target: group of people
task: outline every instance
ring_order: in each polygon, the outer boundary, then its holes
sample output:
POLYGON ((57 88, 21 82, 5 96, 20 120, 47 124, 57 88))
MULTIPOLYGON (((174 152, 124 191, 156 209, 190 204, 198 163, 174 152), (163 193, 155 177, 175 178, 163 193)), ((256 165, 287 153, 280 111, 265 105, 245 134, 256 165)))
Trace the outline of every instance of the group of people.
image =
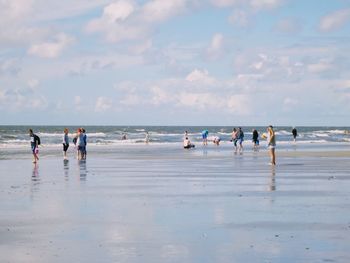
MULTIPOLYGON (((261 137, 267 140, 267 143, 271 160, 270 164, 275 166, 276 162, 275 150, 276 146, 276 138, 274 130, 272 125, 267 127, 267 133, 263 133, 261 137)), ((233 128, 233 131, 231 135, 231 141, 234 145, 235 153, 239 152, 242 153, 243 149, 244 133, 241 127, 233 128)), ((253 128, 252 133, 252 137, 253 147, 254 151, 257 151, 259 146, 259 134, 257 130, 253 128)), ((189 140, 188 131, 185 131, 184 138, 183 147, 186 149, 194 148, 196 146, 189 140)), ((204 146, 208 145, 208 139, 209 131, 204 129, 201 133, 204 146)), ((218 146, 220 144, 221 138, 218 136, 214 136, 213 143, 218 146)), ((295 127, 292 132, 295 142, 297 134, 295 127)))
MULTIPOLYGON (((87 153, 86 149, 87 143, 87 137, 86 132, 84 128, 78 128, 73 140, 72 140, 77 150, 77 160, 85 160, 87 153)), ((267 126, 267 133, 263 133, 261 137, 267 140, 271 161, 271 166, 276 164, 275 150, 276 146, 276 138, 273 126, 267 126)), ((239 152, 242 153, 243 149, 244 133, 241 127, 233 129, 231 136, 231 141, 234 145, 235 153, 239 152)), ((33 163, 36 163, 39 159, 38 155, 39 151, 40 139, 33 131, 32 129, 29 129, 29 133, 31 141, 31 148, 33 156, 33 163)), ((68 137, 69 130, 65 127, 62 141, 63 147, 63 154, 64 160, 67 160, 67 151, 69 147, 69 135, 68 137)), ((253 150, 258 150, 259 144, 259 134, 257 130, 253 128, 252 133, 253 150)), ((185 131, 184 137, 183 146, 186 149, 194 148, 195 146, 189 139, 188 131, 185 131)), ((201 133, 203 141, 203 145, 207 145, 209 132, 208 130, 205 130, 201 133)), ((213 143, 218 146, 219 146, 221 139, 218 135, 213 138, 213 143)), ((296 127, 292 131, 294 142, 296 141, 297 133, 296 127)), ((145 140, 148 144, 150 137, 149 139, 149 134, 147 131, 145 140)))
MULTIPOLYGON (((86 132, 84 128, 78 128, 73 140, 72 140, 76 148, 77 152, 77 159, 80 160, 85 160, 86 158, 87 152, 86 148, 87 144, 87 137, 86 132)), ((32 129, 29 129, 29 133, 31 144, 31 148, 33 156, 33 163, 37 163, 39 159, 38 155, 39 153, 40 137, 34 133, 32 129)), ((63 148, 63 156, 64 160, 67 160, 67 153, 69 146, 69 135, 68 137, 69 130, 65 127, 63 134, 62 142, 63 148)))

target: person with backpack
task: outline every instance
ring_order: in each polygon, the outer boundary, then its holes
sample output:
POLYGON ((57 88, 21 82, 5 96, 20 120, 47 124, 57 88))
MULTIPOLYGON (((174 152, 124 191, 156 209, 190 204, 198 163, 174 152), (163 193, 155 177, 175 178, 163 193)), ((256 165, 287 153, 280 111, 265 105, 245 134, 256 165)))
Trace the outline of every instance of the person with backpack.
POLYGON ((38 146, 41 144, 39 136, 35 135, 32 129, 29 129, 30 140, 31 144, 31 148, 33 156, 33 163, 38 163, 36 162, 40 159, 39 158, 38 156, 39 152, 38 146))

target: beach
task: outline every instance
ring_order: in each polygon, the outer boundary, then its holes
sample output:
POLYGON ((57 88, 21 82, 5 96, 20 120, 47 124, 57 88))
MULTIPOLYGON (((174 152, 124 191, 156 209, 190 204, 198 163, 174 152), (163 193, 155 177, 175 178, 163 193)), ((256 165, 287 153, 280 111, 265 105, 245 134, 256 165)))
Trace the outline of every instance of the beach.
POLYGON ((181 145, 142 145, 89 148, 86 162, 74 159, 73 150, 69 152, 69 161, 64 163, 60 152, 45 154, 44 148, 38 165, 31 164, 31 155, 0 159, 0 196, 1 200, 0 231, 0 246, 1 262, 314 262, 350 262, 350 196, 349 151, 341 149, 294 149, 277 151, 277 167, 270 166, 266 148, 257 153, 248 149, 241 155, 234 154, 231 146, 198 146, 191 150, 182 150, 181 145))

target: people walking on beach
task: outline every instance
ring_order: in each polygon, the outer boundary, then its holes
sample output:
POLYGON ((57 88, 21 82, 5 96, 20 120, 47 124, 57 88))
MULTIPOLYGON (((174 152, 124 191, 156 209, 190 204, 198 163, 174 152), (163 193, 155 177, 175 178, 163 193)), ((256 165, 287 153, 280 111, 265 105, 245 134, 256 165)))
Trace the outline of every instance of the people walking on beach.
POLYGON ((259 134, 257 130, 255 129, 252 130, 252 134, 253 150, 256 151, 257 151, 259 147, 259 134))
POLYGON ((69 132, 67 128, 65 128, 64 130, 63 141, 62 139, 63 148, 63 152, 64 160, 67 160, 67 151, 69 147, 69 141, 68 132, 69 132))
POLYGON ((187 136, 184 140, 183 145, 184 148, 187 149, 194 148, 195 147, 194 143, 193 145, 187 136))
POLYGON ((35 135, 32 129, 29 129, 30 140, 31 144, 31 148, 33 156, 33 163, 38 163, 36 162, 40 159, 39 158, 38 156, 39 152, 38 146, 41 144, 39 136, 35 135))
POLYGON ((243 129, 242 131, 241 127, 239 127, 237 133, 237 137, 239 144, 239 152, 241 153, 243 152, 243 148, 244 134, 243 129))
POLYGON ((275 156, 276 140, 275 133, 271 124, 267 129, 267 142, 271 159, 270 165, 276 165, 276 160, 275 162, 276 157, 275 156))
POLYGON ((296 142, 297 133, 297 129, 294 127, 293 126, 292 133, 293 137, 293 141, 296 142))
POLYGON ((237 153, 237 144, 238 138, 237 129, 235 128, 233 128, 233 131, 231 135, 231 141, 234 143, 235 153, 237 153))
POLYGON ((203 145, 207 145, 207 141, 208 135, 209 134, 208 130, 203 130, 201 134, 202 134, 203 144, 203 145))

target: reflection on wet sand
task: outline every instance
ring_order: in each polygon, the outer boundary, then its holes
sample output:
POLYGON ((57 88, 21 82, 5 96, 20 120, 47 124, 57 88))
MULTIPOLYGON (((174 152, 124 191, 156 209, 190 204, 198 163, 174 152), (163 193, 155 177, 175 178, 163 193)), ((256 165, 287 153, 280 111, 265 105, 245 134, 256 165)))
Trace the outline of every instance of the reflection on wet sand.
POLYGON ((66 158, 64 161, 64 167, 63 165, 65 180, 68 181, 69 179, 69 162, 66 158))
POLYGON ((269 184, 269 191, 276 191, 276 174, 275 167, 271 167, 270 183, 269 184))
POLYGON ((34 164, 32 172, 32 175, 31 180, 34 182, 38 182, 40 181, 39 172, 39 168, 38 164, 34 164))
POLYGON ((79 160, 78 162, 79 166, 80 178, 81 181, 86 181, 87 174, 86 161, 87 160, 79 160))
POLYGON ((31 199, 33 199, 35 191, 36 192, 38 192, 40 184, 39 167, 39 166, 36 162, 33 166, 31 177, 30 191, 31 193, 31 199))

